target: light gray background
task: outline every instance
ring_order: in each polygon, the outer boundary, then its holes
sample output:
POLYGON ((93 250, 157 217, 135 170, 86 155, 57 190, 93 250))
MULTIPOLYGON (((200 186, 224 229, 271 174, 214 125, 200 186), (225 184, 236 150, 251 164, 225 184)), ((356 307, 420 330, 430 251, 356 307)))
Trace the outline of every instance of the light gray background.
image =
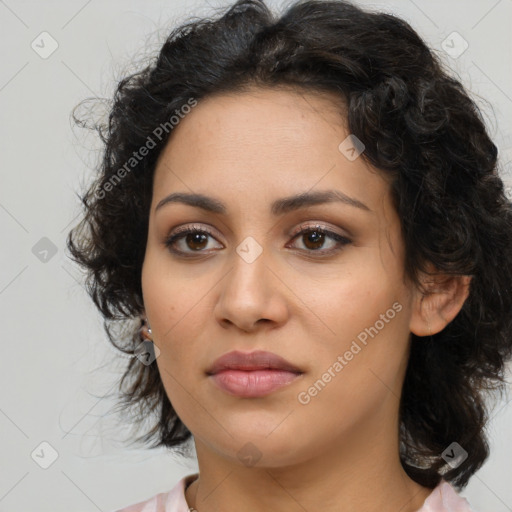
MULTIPOLYGON (((0 70, 0 177, 0 225, 2 232, 0 276, 0 302, 3 337, 1 364, 0 441, 1 446, 0 511, 110 511, 170 489, 179 478, 196 470, 195 464, 159 451, 129 449, 119 444, 119 428, 106 414, 113 404, 102 396, 111 391, 126 360, 117 354, 106 340, 99 316, 82 288, 79 270, 64 256, 65 236, 81 212, 75 192, 92 177, 90 168, 96 164, 98 143, 91 134, 71 127, 69 116, 73 107, 86 96, 110 96, 116 80, 132 68, 130 63, 156 51, 170 28, 191 14, 204 15, 227 2, 171 0, 166 1, 118 0, 28 1, 0 0, 1 65, 0 70), (41 37, 45 37, 45 52, 51 47, 49 37, 39 35, 46 30, 57 43, 59 48, 45 60, 30 46, 34 40, 42 52, 41 37), (48 461, 52 451, 40 443, 48 442, 59 455, 47 470, 35 463, 48 461), (42 238, 47 237, 57 250, 56 254, 40 252, 50 243, 42 238)), ((505 178, 511 185, 512 133, 512 0, 435 0, 360 2, 405 17, 469 87, 485 113, 489 128, 501 152, 505 178), (442 43, 455 30, 470 46, 456 60, 443 52, 442 43)), ((497 404, 489 427, 492 455, 463 493, 477 511, 512 511, 512 402, 505 406, 509 396, 497 404)))

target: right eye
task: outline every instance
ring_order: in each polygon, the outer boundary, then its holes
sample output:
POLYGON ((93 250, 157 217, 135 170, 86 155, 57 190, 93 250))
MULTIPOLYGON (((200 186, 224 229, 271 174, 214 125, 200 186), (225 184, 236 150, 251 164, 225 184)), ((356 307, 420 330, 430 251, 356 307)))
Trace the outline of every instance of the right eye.
POLYGON ((210 237, 214 238, 212 233, 207 228, 194 226, 192 227, 185 227, 180 229, 171 235, 166 239, 165 244, 169 251, 175 254, 190 257, 194 253, 203 253, 208 244, 208 238, 210 237))

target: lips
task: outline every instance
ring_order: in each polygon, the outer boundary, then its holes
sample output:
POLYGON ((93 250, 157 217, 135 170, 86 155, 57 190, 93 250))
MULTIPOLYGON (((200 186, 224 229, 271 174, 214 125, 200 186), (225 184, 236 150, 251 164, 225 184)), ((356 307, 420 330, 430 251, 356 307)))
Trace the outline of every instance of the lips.
POLYGON ((237 351, 232 351, 218 358, 206 372, 217 387, 231 395, 247 398, 254 397, 263 397, 298 379, 303 373, 299 368, 276 354, 265 351, 256 351, 248 353, 237 351))
POLYGON ((300 369, 281 357, 273 353, 265 351, 256 351, 248 353, 237 351, 232 351, 218 358, 207 371, 208 374, 215 374, 225 369, 252 371, 250 370, 282 370, 297 373, 302 373, 300 369))

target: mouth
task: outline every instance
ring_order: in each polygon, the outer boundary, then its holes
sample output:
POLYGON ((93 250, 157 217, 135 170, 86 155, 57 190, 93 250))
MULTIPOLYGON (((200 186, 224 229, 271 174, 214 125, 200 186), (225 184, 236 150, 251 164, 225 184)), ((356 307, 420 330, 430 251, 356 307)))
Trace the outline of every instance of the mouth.
POLYGON ((247 353, 234 351, 225 354, 216 360, 206 373, 215 385, 223 391, 231 395, 247 398, 253 398, 266 396, 291 383, 300 377, 304 372, 294 365, 277 355, 267 351, 258 351, 247 353))

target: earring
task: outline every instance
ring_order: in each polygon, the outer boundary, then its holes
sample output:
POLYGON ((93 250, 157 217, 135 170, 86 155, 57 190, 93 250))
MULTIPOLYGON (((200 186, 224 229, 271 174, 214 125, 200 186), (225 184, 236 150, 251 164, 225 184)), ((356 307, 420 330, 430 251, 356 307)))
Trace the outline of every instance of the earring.
POLYGON ((148 321, 147 318, 141 318, 141 326, 139 330, 140 338, 144 341, 153 341, 152 338, 152 331, 148 321))
POLYGON ((146 366, 151 365, 160 354, 158 347, 156 347, 152 337, 152 332, 148 322, 147 318, 141 318, 141 325, 139 329, 139 336, 140 342, 134 351, 134 355, 146 366))

